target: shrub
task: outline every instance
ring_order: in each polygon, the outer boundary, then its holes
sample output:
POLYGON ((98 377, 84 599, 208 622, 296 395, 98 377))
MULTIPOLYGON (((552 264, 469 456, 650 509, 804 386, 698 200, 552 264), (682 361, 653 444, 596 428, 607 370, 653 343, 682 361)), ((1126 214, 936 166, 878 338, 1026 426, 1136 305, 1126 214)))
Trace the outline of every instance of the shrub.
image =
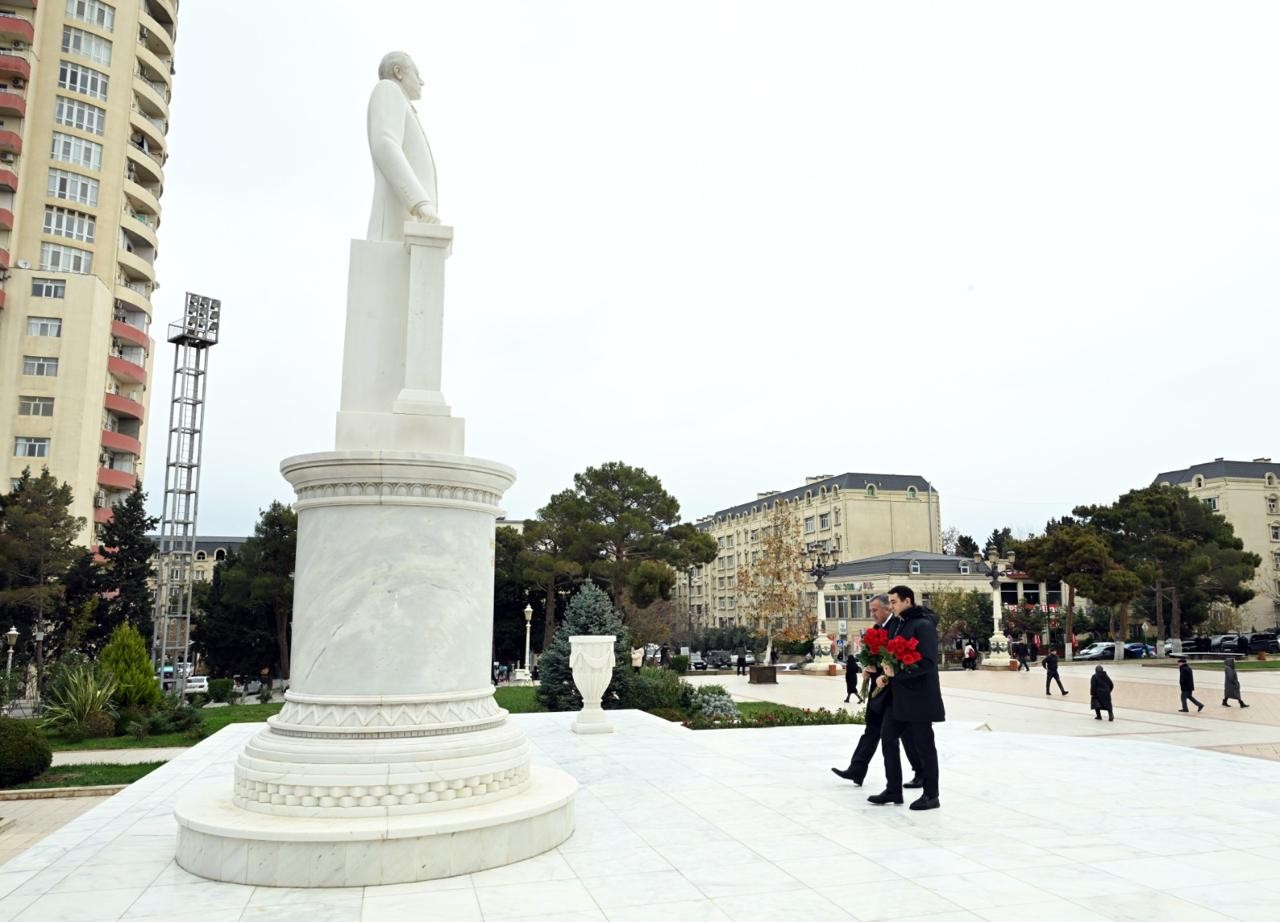
POLYGON ((113 632, 109 641, 101 652, 100 663, 105 672, 115 679, 116 685, 113 701, 117 708, 148 710, 156 707, 161 703, 163 696, 154 675, 146 644, 140 634, 132 625, 126 623, 118 626, 113 632))
POLYGON ((133 736, 136 740, 140 741, 144 740, 147 735, 147 727, 145 723, 138 721, 134 721, 127 725, 125 729, 128 734, 133 736))
POLYGON ((768 727, 821 725, 834 724, 856 724, 860 725, 865 723, 865 711, 860 711, 854 714, 843 711, 829 711, 823 707, 815 710, 780 707, 762 711, 753 715, 745 716, 736 724, 695 715, 685 724, 694 729, 713 729, 729 727, 757 728, 768 727))
POLYGON ((689 710, 693 716, 716 720, 735 722, 740 718, 739 709, 725 689, 717 684, 698 687, 693 693, 689 710))
POLYGON ((7 717, 0 717, 0 788, 33 780, 49 768, 52 760, 52 754, 48 743, 40 729, 34 723, 15 720, 7 717))
POLYGON ((682 710, 669 708, 656 708, 648 712, 670 722, 683 723, 688 717, 686 712, 682 710))
POLYGON ((200 694, 196 694, 189 697, 188 701, 191 708, 198 709, 203 708, 210 700, 207 695, 200 694))
POLYGON ((234 689, 234 681, 229 678, 217 678, 209 681, 209 696, 212 701, 222 703, 230 702, 234 689))
POLYGON ((622 707, 630 672, 628 639, 620 619, 607 594, 592 583, 584 583, 567 605, 565 619, 546 646, 539 662, 540 683, 538 697, 548 711, 576 710, 582 707, 581 697, 573 682, 570 661, 570 635, 615 635, 615 663, 612 679, 604 694, 602 703, 605 708, 622 707))
POLYGON ((129 735, 133 733, 130 725, 139 724, 143 727, 145 736, 147 716, 145 712, 135 708, 126 708, 118 711, 115 721, 115 735, 129 735))
POLYGON ((88 738, 95 738, 114 737, 116 729, 116 721, 113 715, 100 711, 88 717, 84 725, 84 730, 88 738))
POLYGON ((685 710, 681 697, 682 687, 688 687, 675 673, 668 669, 653 667, 642 667, 639 673, 630 676, 624 684, 620 698, 620 707, 650 711, 658 709, 685 710))
POLYGON ((670 657, 670 669, 674 672, 681 675, 687 673, 689 668, 690 657, 682 654, 670 657))
POLYGON ((78 733, 82 739, 88 732, 88 721, 98 713, 105 713, 114 717, 115 710, 112 704, 112 696, 117 688, 114 677, 98 671, 92 663, 83 663, 67 670, 46 698, 44 726, 66 733, 78 733))

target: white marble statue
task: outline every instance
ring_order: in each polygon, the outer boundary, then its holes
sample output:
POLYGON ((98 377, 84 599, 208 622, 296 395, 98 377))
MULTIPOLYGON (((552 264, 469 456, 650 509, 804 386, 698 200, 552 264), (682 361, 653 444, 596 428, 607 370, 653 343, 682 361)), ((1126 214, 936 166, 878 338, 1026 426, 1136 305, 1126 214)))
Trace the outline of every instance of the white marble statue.
POLYGON ((404 241, 404 222, 412 220, 427 224, 439 224, 436 172, 430 147, 412 102, 421 99, 423 81, 415 64, 406 52, 392 52, 384 56, 379 67, 379 81, 372 92, 367 112, 367 133, 375 174, 375 185, 367 239, 373 241, 404 241))

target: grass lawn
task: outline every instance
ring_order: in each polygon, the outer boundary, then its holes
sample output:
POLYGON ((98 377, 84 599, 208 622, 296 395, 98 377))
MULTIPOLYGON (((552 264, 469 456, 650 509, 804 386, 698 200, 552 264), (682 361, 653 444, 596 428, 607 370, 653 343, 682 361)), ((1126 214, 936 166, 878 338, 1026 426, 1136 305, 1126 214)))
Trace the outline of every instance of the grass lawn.
POLYGON ((51 767, 35 780, 16 786, 12 789, 24 789, 129 784, 141 778, 165 763, 157 761, 137 764, 76 764, 51 767))
POLYGON ((768 702, 737 702, 739 710, 744 718, 756 718, 768 713, 777 716, 785 714, 799 714, 802 709, 780 704, 768 702))
MULTIPOLYGON (((195 744, 184 731, 145 737, 140 741, 129 735, 103 738, 93 738, 72 742, 51 733, 48 738, 51 751, 82 751, 86 750, 185 747, 195 744)), ((284 703, 252 704, 200 709, 205 727, 210 734, 232 723, 261 722, 280 711, 284 703)))
POLYGON ((537 699, 535 686, 507 686, 495 688, 495 698, 499 706, 504 708, 511 713, 520 713, 541 712, 545 710, 537 699))

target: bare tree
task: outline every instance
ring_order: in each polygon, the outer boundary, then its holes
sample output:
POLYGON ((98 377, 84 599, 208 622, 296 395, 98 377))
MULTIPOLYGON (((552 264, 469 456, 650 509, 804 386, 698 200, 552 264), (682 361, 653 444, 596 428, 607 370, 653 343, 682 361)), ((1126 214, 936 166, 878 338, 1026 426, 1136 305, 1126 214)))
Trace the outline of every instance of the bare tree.
POLYGON ((737 588, 749 621, 766 637, 765 663, 770 663, 774 636, 788 630, 795 630, 806 622, 805 595, 808 584, 803 568, 805 554, 799 522, 789 503, 776 499, 762 527, 758 549, 752 549, 749 559, 745 553, 737 572, 737 588))

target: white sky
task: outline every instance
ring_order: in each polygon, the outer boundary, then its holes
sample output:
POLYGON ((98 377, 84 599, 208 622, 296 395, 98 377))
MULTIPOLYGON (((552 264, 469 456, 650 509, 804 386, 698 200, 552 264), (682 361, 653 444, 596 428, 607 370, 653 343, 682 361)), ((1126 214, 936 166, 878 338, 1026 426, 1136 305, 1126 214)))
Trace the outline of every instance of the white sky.
POLYGON ((1280 56, 1274 52, 1280 9, 1275 3, 973 2, 508 2, 190 0, 182 4, 155 327, 158 344, 146 488, 159 509, 172 349, 163 339, 187 289, 223 299, 225 324, 212 360, 199 525, 203 534, 246 534, 270 500, 294 498, 277 465, 287 455, 331 449, 340 382, 348 239, 364 235, 372 184, 363 115, 381 54, 400 47, 414 55, 427 84, 419 110, 437 158, 443 219, 456 228, 447 279, 444 394, 468 424, 468 453, 514 465, 520 477, 503 504, 511 517, 529 517, 586 466, 621 459, 658 475, 690 519, 825 472, 921 473, 941 491, 943 523, 982 538, 998 525, 1033 531, 1078 503, 1108 501, 1165 470, 1214 459, 1275 455, 1276 307, 1280 262, 1280 56))

